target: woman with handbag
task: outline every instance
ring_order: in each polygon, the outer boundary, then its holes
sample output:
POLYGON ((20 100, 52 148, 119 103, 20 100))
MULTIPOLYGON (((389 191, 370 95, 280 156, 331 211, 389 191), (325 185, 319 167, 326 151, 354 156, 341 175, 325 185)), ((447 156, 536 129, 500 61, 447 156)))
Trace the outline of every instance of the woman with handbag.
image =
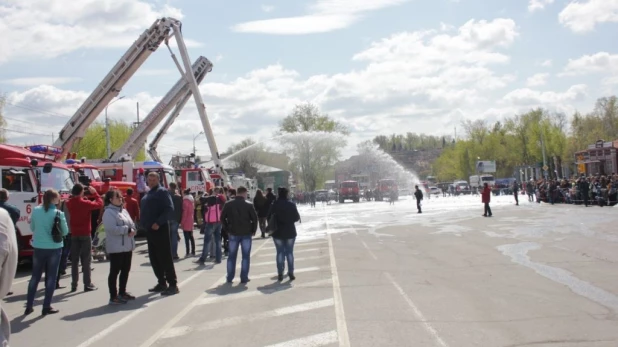
POLYGON ((272 205, 268 214, 268 219, 276 249, 276 262, 279 282, 283 280, 283 276, 286 258, 287 259, 288 269, 288 274, 290 281, 295 280, 294 271, 294 259, 293 250, 297 234, 295 226, 295 222, 299 222, 300 218, 296 205, 292 202, 288 200, 288 190, 283 187, 278 187, 278 199, 272 205))
POLYGON ((45 294, 42 312, 42 315, 53 314, 60 312, 50 306, 54 292, 56 288, 56 281, 63 245, 63 237, 68 234, 68 228, 64 213, 60 211, 56 208, 60 201, 60 197, 57 191, 50 189, 43 194, 43 204, 34 208, 31 219, 31 229, 33 233, 32 240, 32 245, 34 249, 32 271, 32 276, 29 282, 25 315, 32 314, 34 301, 38 285, 44 272, 46 273, 45 294))
POLYGON ((108 277, 108 284, 110 296, 109 305, 113 305, 126 304, 129 300, 133 300, 136 298, 126 291, 126 290, 135 242, 134 237, 137 230, 132 218, 128 212, 124 207, 124 201, 122 194, 119 190, 111 190, 106 193, 104 201, 105 207, 102 220, 106 236, 105 245, 110 262, 110 271, 108 277), (118 276, 120 279, 119 288, 116 287, 118 276))

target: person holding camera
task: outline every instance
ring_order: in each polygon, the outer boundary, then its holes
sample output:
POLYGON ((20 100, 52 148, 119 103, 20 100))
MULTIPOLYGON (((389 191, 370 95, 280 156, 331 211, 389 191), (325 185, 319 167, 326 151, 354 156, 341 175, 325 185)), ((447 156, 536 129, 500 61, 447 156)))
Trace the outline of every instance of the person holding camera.
POLYGON ((125 304, 130 300, 135 300, 135 297, 128 293, 126 290, 135 242, 134 237, 137 231, 134 223, 129 213, 124 207, 124 200, 120 191, 116 190, 109 190, 105 196, 105 208, 102 219, 106 234, 106 250, 109 255, 110 265, 110 270, 108 278, 108 284, 110 296, 109 304, 114 305, 125 304), (116 285, 119 276, 119 289, 116 285))
POLYGON ((100 210, 103 206, 103 200, 93 187, 88 186, 89 198, 85 198, 85 187, 80 183, 76 183, 72 189, 72 195, 65 204, 70 216, 69 223, 69 227, 71 234, 71 248, 70 253, 72 270, 71 268, 72 279, 71 292, 76 292, 79 278, 79 262, 81 258, 84 286, 84 291, 89 292, 97 289, 91 282, 92 218, 92 212, 100 210))

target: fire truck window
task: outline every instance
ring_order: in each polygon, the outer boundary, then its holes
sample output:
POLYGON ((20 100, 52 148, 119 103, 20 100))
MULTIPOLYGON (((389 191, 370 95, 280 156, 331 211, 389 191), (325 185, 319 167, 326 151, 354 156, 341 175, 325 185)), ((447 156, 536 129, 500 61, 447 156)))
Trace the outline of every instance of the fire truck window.
POLYGON ((13 173, 9 170, 2 170, 2 187, 10 191, 15 192, 32 192, 34 191, 32 183, 28 174, 27 173, 21 174, 17 174, 13 173))
POLYGON ((188 172, 188 181, 198 181, 199 179, 199 172, 188 172))

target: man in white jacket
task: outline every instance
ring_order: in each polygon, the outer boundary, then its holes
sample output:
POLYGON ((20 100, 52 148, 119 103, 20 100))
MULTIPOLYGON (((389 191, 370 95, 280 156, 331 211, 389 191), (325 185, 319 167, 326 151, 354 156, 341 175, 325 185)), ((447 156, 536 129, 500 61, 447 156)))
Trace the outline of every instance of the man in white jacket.
MULTIPOLYGON (((6 210, 0 208, 0 301, 4 298, 10 290, 16 273, 18 258, 18 249, 14 224, 10 216, 6 210)), ((0 346, 9 346, 10 328, 10 321, 4 309, 0 307, 0 346)))

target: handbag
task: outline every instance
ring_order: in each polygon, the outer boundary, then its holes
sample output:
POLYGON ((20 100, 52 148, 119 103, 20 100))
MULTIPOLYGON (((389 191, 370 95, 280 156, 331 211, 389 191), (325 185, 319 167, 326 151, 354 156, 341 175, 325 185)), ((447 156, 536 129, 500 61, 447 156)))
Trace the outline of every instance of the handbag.
POLYGON ((51 233, 53 241, 57 243, 63 242, 63 238, 60 223, 60 211, 56 211, 56 213, 52 227, 51 233))

